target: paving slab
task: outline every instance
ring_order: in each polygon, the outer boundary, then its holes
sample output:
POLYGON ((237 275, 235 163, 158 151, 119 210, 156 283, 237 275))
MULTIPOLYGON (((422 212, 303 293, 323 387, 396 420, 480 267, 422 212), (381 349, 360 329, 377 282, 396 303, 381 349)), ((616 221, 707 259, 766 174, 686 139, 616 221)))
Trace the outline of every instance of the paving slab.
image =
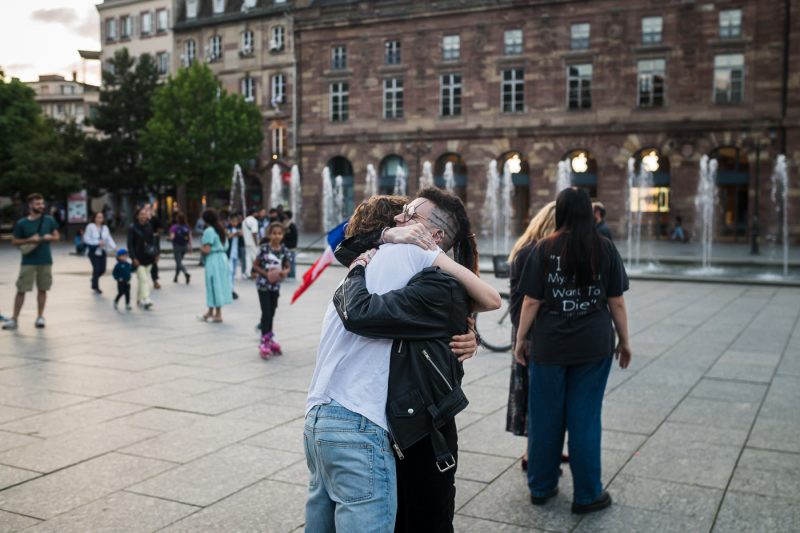
POLYGON ((722 503, 713 531, 723 533, 750 533, 756 531, 760 533, 796 533, 800 520, 800 507, 795 499, 790 499, 728 491, 722 503))

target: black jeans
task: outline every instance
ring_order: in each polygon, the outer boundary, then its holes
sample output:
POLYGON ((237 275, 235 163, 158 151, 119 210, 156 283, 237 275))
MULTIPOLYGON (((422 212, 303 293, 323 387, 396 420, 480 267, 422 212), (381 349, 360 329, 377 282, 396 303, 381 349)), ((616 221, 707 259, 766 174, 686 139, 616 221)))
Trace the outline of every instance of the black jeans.
POLYGON ((278 303, 279 292, 275 291, 258 290, 259 300, 261 311, 261 316, 260 327, 262 335, 273 332, 273 320, 278 303))
POLYGON ((88 257, 92 266, 91 289, 99 289, 99 278, 106 272, 106 253, 104 249, 100 255, 95 254, 98 247, 89 245, 87 248, 88 252, 88 257))
MULTIPOLYGON (((395 533, 438 533, 443 532, 452 533, 455 504, 455 467, 443 473, 437 468, 430 435, 403 451, 405 459, 396 461, 398 488, 398 508, 395 533)), ((454 420, 440 429, 457 462, 457 428, 454 420)))
POLYGON ((175 280, 181 272, 186 276, 189 275, 188 271, 183 263, 183 259, 186 253, 187 253, 188 245, 173 245, 173 253, 176 267, 175 268, 175 280))
POLYGON ((128 282, 117 280, 117 295, 115 299, 115 303, 118 303, 120 299, 124 296, 125 298, 125 304, 128 305, 130 304, 130 282, 128 282))

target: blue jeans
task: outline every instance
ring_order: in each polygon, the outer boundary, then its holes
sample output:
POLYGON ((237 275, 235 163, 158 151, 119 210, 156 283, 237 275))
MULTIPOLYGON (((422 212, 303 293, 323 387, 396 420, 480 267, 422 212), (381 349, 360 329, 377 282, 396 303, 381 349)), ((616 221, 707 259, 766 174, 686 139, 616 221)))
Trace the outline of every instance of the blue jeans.
POLYGON ((528 463, 528 483, 530 492, 535 496, 546 496, 558 485, 560 459, 563 447, 565 431, 569 431, 568 448, 574 484, 573 501, 579 504, 588 504, 596 500, 602 491, 601 470, 601 412, 604 393, 613 358, 609 357, 597 362, 574 366, 542 365, 531 362, 529 366, 528 463))
POLYGON ((306 506, 306 533, 360 532, 367 533, 390 533, 394 531, 397 508, 397 477, 388 432, 366 418, 351 411, 333 401, 329 404, 312 407, 306 417, 304 431, 304 447, 308 468, 310 472, 309 491, 306 506))

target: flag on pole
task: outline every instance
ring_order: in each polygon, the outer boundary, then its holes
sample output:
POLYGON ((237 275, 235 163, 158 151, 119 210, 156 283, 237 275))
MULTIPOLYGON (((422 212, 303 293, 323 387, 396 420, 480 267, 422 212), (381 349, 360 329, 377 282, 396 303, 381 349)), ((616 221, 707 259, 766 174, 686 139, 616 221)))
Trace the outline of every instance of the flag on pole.
POLYGON ((291 305, 311 286, 327 267, 335 260, 334 251, 339 244, 344 240, 345 226, 347 222, 346 220, 339 225, 332 229, 327 234, 327 245, 325 250, 321 256, 316 260, 303 276, 302 282, 292 296, 291 305))

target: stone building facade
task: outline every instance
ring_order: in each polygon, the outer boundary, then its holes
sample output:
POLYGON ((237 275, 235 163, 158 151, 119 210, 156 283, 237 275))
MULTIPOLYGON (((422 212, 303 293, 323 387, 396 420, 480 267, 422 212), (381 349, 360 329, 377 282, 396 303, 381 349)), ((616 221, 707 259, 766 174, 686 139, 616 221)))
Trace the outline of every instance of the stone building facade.
MULTIPOLYGON (((800 62, 800 16, 795 9, 788 20, 783 0, 692 2, 680 1, 499 1, 443 0, 438 2, 325 0, 296 8, 293 43, 299 67, 296 159, 302 171, 306 229, 319 228, 323 167, 343 177, 349 206, 363 199, 367 164, 375 165, 384 190, 389 190, 396 166, 407 168, 409 194, 414 194, 424 161, 431 161, 438 184, 447 161, 454 163, 456 186, 478 224, 486 191, 487 163, 515 158, 520 168, 513 177, 515 227, 521 230, 534 212, 556 195, 558 162, 567 159, 568 179, 606 204, 610 226, 621 237, 628 203, 641 207, 648 234, 662 237, 678 215, 692 236, 699 163, 704 154, 719 160, 715 225, 717 239, 745 242, 756 228, 762 240, 774 232, 778 217, 770 196, 770 177, 777 153, 785 153, 790 161, 800 162, 800 74, 795 70, 800 62), (634 158, 634 171, 653 180, 628 193, 628 159, 634 158)), ((790 214, 800 210, 797 164, 790 163, 790 214)), ((800 218, 790 216, 792 240, 800 237, 800 218)))
POLYGON ((94 128, 84 123, 85 119, 92 117, 95 109, 99 102, 99 87, 83 83, 77 81, 77 76, 75 72, 71 81, 59 75, 40 75, 37 81, 25 83, 34 90, 36 100, 39 104, 44 115, 60 121, 75 121, 88 135, 94 135, 96 132, 94 128))
POLYGON ((266 203, 269 197, 272 165, 279 165, 284 180, 283 203, 287 204, 289 168, 295 161, 294 139, 295 133, 293 121, 299 101, 294 80, 296 76, 292 8, 297 6, 274 0, 178 0, 176 5, 175 44, 175 69, 180 68, 196 61, 206 62, 227 92, 239 94, 258 105, 263 117, 264 140, 260 158, 245 167, 249 206, 255 203, 266 203))

